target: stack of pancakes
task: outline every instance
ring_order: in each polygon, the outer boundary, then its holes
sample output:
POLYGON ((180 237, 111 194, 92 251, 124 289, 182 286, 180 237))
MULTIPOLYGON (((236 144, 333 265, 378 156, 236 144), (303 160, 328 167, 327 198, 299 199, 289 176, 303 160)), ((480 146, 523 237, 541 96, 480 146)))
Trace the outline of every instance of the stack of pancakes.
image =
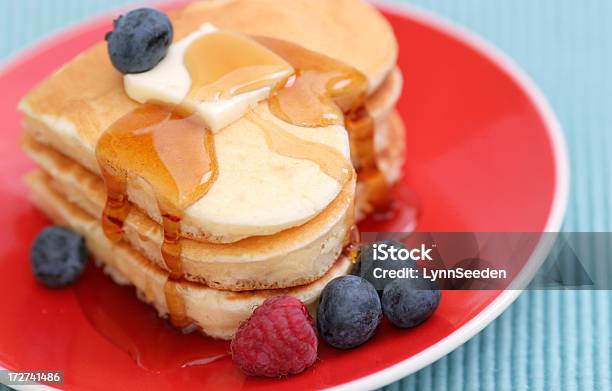
MULTIPOLYGON (((34 203, 57 223, 67 226, 85 236, 90 251, 117 283, 133 284, 143 300, 155 306, 162 316, 178 311, 204 333, 216 338, 229 339, 243 320, 269 296, 285 294, 294 296, 313 307, 323 287, 332 279, 350 272, 352 260, 346 251, 356 219, 371 212, 374 192, 368 191, 369 178, 354 174, 346 182, 336 183, 313 159, 297 159, 272 151, 262 134, 244 118, 214 134, 218 163, 218 178, 206 195, 185 210, 181 226, 181 279, 170 279, 170 271, 162 254, 165 233, 152 187, 139 177, 131 178, 127 194, 133 207, 124 222, 122 241, 107 240, 101 221, 107 194, 96 156, 97 141, 113 123, 140 105, 125 94, 122 76, 111 66, 105 43, 86 51, 38 86, 21 102, 20 107, 25 116, 22 147, 41 167, 26 178, 34 203)), ((399 179, 404 157, 404 128, 394 108, 401 91, 402 79, 396 67, 397 45, 390 27, 381 15, 369 5, 356 0, 215 0, 197 2, 169 14, 175 30, 175 42, 207 22, 221 29, 284 40, 343 62, 357 69, 367 77, 370 87, 366 107, 374 123, 374 143, 378 168, 387 184, 392 184, 399 179)), ((252 111, 307 144, 320 144, 358 166, 357 151, 349 151, 349 139, 344 127, 304 128, 288 124, 270 114, 265 101, 252 111)))

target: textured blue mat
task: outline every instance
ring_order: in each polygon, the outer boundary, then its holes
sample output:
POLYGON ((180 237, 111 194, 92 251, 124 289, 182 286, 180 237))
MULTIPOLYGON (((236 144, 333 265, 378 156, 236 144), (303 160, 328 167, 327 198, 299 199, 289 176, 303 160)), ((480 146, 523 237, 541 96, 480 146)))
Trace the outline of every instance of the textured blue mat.
MULTIPOLYGON (((612 25, 612 1, 598 0, 412 0, 411 3, 444 16, 480 34, 514 58, 533 78, 547 96, 560 119, 568 141, 572 170, 572 189, 565 227, 565 231, 612 231, 612 156, 612 25)), ((389 390, 612 390, 612 292, 608 291, 526 292, 500 318, 463 346, 431 366, 388 387, 389 390)), ((0 62, 29 44, 60 28, 105 10, 133 2, 129 0, 0 0, 0 62)), ((612 266, 608 265, 608 273, 612 273, 612 266)))

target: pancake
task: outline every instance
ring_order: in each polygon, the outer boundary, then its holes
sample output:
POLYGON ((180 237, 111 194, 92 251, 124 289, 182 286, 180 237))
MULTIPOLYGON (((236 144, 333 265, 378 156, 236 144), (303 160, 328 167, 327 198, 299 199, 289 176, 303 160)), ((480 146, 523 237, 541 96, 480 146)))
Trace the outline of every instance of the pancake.
MULTIPOLYGON (((184 240, 182 260, 187 278, 220 289, 241 290, 288 287, 309 282, 324 274, 331 265, 345 243, 345 236, 350 227, 351 201, 345 189, 346 198, 340 197, 332 203, 328 209, 307 224, 271 236, 250 238, 228 245, 202 242, 194 238, 184 240), (326 251, 319 251, 322 246, 326 251)), ((56 190, 64 194, 66 199, 76 204, 91 215, 100 216, 105 197, 101 179, 51 148, 36 142, 26 132, 22 144, 24 150, 46 171, 54 178, 56 190)), ((381 141, 378 145, 378 162, 391 184, 400 178, 405 155, 405 132, 401 118, 395 111, 389 118, 378 125, 377 133, 381 135, 381 141)), ((159 252, 162 239, 161 228, 138 209, 134 209, 126 221, 126 240, 161 268, 167 268, 159 252)), ((357 187, 355 207, 357 221, 373 210, 367 195, 367 183, 359 183, 357 187)))
MULTIPOLYGON (((354 182, 350 182, 326 210, 304 225, 283 231, 275 235, 251 237, 231 244, 209 243, 191 239, 182 239, 181 261, 185 278, 214 288, 238 291, 255 289, 282 288, 305 284, 320 278, 333 264, 345 246, 353 221, 353 204, 354 182)), ((100 178, 53 149, 37 142, 26 133, 22 141, 22 147, 30 157, 38 163, 43 170, 53 178, 51 186, 67 200, 92 216, 101 216, 106 197, 104 185, 100 178)), ((136 249, 159 267, 169 271, 161 254, 163 235, 161 226, 134 207, 124 224, 124 239, 136 249)))
MULTIPOLYGON (((321 169, 327 163, 280 155, 266 147, 264 138, 249 119, 243 118, 215 135, 214 142, 218 157, 218 177, 207 194, 185 210, 181 222, 181 231, 213 242, 230 243, 251 236, 270 235, 304 224, 325 209, 340 193, 342 186, 321 169)), ((171 15, 178 40, 204 22, 211 22, 221 28, 234 29, 251 34, 283 38, 345 62, 363 71, 370 81, 371 91, 377 90, 394 65, 397 53, 396 41, 386 21, 371 6, 355 0, 342 0, 342 4, 319 0, 286 1, 268 0, 247 1, 235 0, 196 3, 171 15), (262 14, 274 15, 278 23, 263 22, 262 14), (310 29, 303 29, 306 22, 310 29), (348 42, 360 42, 349 46, 348 42)), ((32 91, 19 105, 26 116, 26 127, 35 132, 37 140, 48 144, 93 172, 100 174, 95 155, 95 147, 103 132, 118 119, 139 106, 124 93, 121 75, 111 67, 104 43, 82 54, 32 91)), ((265 113, 267 105, 261 104, 256 111, 294 137, 327 147, 348 159, 348 140, 345 129, 341 126, 307 129, 291 125, 265 113)), ((133 178, 128 187, 128 199, 161 225, 161 215, 151 187, 140 178, 133 178)))
MULTIPOLYGON (((344 245, 349 225, 346 219, 351 214, 350 199, 341 202, 340 197, 323 213, 307 224, 272 236, 251 238, 229 245, 205 243, 194 240, 184 240, 183 262, 187 278, 216 288, 238 291, 242 290, 289 287, 306 283, 315 280, 327 271, 344 245), (319 251, 320 247, 324 247, 326 251, 319 251)), ((56 191, 63 193, 64 197, 92 215, 99 217, 104 200, 104 192, 101 179, 53 149, 36 142, 26 134, 22 143, 23 148, 42 168, 53 176, 56 191)), ((399 179, 404 159, 404 128, 400 117, 395 111, 387 121, 381 121, 377 133, 384 136, 379 144, 379 162, 391 183, 399 179)), ((126 222, 126 240, 136 249, 162 268, 167 268, 160 254, 162 235, 160 227, 135 208, 126 222)), ((366 193, 367 183, 359 183, 355 203, 356 216, 358 220, 372 210, 366 193)))
POLYGON ((233 30, 256 36, 263 36, 290 41, 310 50, 332 57, 354 67, 366 75, 370 83, 370 92, 376 91, 395 65, 397 60, 398 46, 392 29, 388 22, 372 5, 360 0, 215 0, 194 2, 185 8, 170 14, 175 26, 175 39, 180 39, 195 29, 205 20, 223 29, 233 30))
MULTIPOLYGON (((98 218, 92 216, 65 200, 64 196, 52 189, 51 178, 39 170, 25 177, 32 201, 56 223, 67 226, 84 236, 91 253, 117 283, 134 285, 140 293, 139 297, 155 307, 161 316, 165 316, 168 312, 164 288, 169 275, 126 244, 110 242, 104 235, 98 218)), ((302 301, 313 311, 321 291, 329 281, 336 277, 348 273, 352 265, 348 258, 341 256, 323 277, 309 284, 289 289, 263 290, 243 292, 232 292, 213 289, 200 284, 182 281, 178 282, 177 293, 185 305, 185 313, 192 323, 205 334, 218 339, 231 339, 239 324, 251 315, 252 310, 266 299, 275 295, 291 295, 302 301)))
POLYGON ((388 201, 386 193, 381 195, 379 191, 380 188, 386 189, 391 185, 395 184, 402 178, 404 165, 406 157, 406 146, 405 141, 406 135, 403 121, 398 112, 393 111, 387 120, 377 125, 376 143, 377 155, 377 163, 383 176, 368 177, 362 178, 357 182, 355 198, 355 217, 356 221, 361 221, 369 214, 374 212, 384 206, 388 201), (385 181, 386 185, 380 186, 381 179, 385 181))
POLYGON ((34 204, 55 221, 84 236, 91 253, 117 283, 134 285, 142 298, 179 328, 194 326, 214 338, 230 339, 241 322, 268 297, 289 294, 314 309, 322 288, 333 278, 347 274, 353 265, 344 250, 353 238, 355 219, 370 213, 390 184, 399 180, 405 156, 403 122, 394 109, 402 89, 402 73, 395 67, 398 47, 389 24, 372 6, 358 0, 212 0, 195 2, 170 14, 174 29, 174 42, 157 68, 137 75, 121 75, 111 66, 105 42, 82 53, 30 92, 18 106, 25 115, 22 148, 42 167, 25 178, 34 204))
MULTIPOLYGON (((231 243, 250 236, 275 234, 285 229, 301 225, 314 217, 329 205, 338 195, 342 186, 320 168, 326 161, 314 161, 284 156, 272 151, 266 138, 266 134, 259 125, 247 120, 240 120, 227 127, 214 136, 218 167, 218 175, 208 194, 184 210, 181 226, 183 232, 214 242, 231 243)), ((270 114, 266 104, 261 103, 256 111, 272 126, 277 126, 285 133, 299 140, 316 155, 322 155, 314 151, 329 149, 350 169, 348 137, 344 128, 335 126, 317 129, 299 127, 287 124, 270 114)), ((51 146, 101 177, 95 154, 95 144, 90 144, 85 148, 64 129, 58 133, 51 122, 31 114, 25 121, 25 127, 31 131, 39 141, 51 146)), ((130 201, 144 211, 154 220, 161 224, 162 219, 153 188, 136 175, 129 183, 128 194, 130 201)), ((80 111, 80 115, 87 116, 87 111, 80 111)))
MULTIPOLYGON (((366 107, 371 116, 376 123, 384 122, 388 120, 396 105, 401 95, 403 86, 403 77, 401 71, 396 67, 389 74, 379 88, 370 95, 368 97, 366 101, 366 107)), ((377 133, 375 128, 375 134, 377 133)))
POLYGON ((384 175, 387 182, 392 185, 398 182, 401 178, 403 174, 403 169, 406 159, 406 131, 403 120, 397 111, 392 111, 386 121, 382 122, 377 125, 376 141, 377 161, 381 171, 384 175))
MULTIPOLYGON (((400 72, 396 67, 381 86, 368 98, 366 105, 374 120, 375 125, 374 138, 378 164, 388 184, 393 184, 401 177, 401 168, 404 162, 404 130, 400 120, 396 114, 389 114, 395 106, 402 90, 402 77, 400 72), (390 117, 394 117, 392 129, 389 134, 389 127, 390 117)), ((25 125, 28 132, 41 143, 52 146, 61 151, 72 148, 63 144, 65 140, 55 136, 54 132, 44 123, 31 118, 26 118, 25 125)), ((362 218, 366 212, 372 210, 372 206, 368 204, 368 193, 363 190, 364 185, 361 185, 360 197, 358 197, 356 210, 358 220, 362 218)), ((86 161, 78 158, 74 160, 95 173, 97 170, 97 162, 91 160, 89 155, 78 155, 86 157, 86 161)), ((186 223, 183 227, 185 236, 204 239, 198 229, 190 226, 186 223)), ((153 217, 159 224, 160 220, 154 201, 150 199, 145 204, 149 215, 153 217)), ((135 195, 136 198, 143 199, 143 195, 135 195)), ((215 241, 215 238, 208 237, 207 240, 215 241)))
MULTIPOLYGON (((396 67, 389 75, 384 82, 373 94, 369 96, 366 102, 366 107, 374 122, 374 147, 377 164, 387 183, 391 185, 397 182, 401 175, 400 169, 404 163, 405 156, 405 142, 403 122, 395 110, 395 107, 401 95, 403 84, 403 78, 400 70, 396 67)), ((358 159, 352 155, 352 162, 356 169, 359 169, 358 159)), ((359 200, 363 202, 367 200, 359 200)))

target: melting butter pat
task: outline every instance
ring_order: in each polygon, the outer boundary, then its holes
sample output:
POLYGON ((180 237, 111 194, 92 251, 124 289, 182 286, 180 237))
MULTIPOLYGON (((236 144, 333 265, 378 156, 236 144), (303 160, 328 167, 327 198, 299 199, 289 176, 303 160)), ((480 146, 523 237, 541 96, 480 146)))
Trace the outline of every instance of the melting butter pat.
POLYGON ((276 88, 283 87, 294 73, 294 69, 282 58, 257 42, 245 36, 219 30, 211 24, 204 24, 196 31, 170 46, 166 57, 152 70, 138 74, 128 74, 124 76, 124 88, 129 97, 141 103, 156 101, 176 105, 182 104, 195 111, 213 132, 219 131, 242 117, 260 102, 267 99, 276 88))

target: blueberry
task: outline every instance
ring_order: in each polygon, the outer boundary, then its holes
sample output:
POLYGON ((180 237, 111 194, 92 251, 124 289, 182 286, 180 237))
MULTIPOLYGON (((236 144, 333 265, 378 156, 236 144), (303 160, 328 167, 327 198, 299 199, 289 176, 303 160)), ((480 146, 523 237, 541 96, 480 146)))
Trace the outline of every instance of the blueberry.
POLYGON ((145 72, 155 67, 166 55, 173 38, 173 27, 168 17, 163 12, 149 8, 139 8, 119 17, 114 23, 114 30, 105 36, 108 43, 108 50, 111 61, 116 69, 125 74, 145 72))
POLYGON ((324 288, 317 311, 317 326, 320 336, 331 346, 341 349, 349 349, 363 344, 373 336, 382 318, 382 312, 380 300, 374 287, 367 281, 359 277, 349 275, 334 279, 324 288))
POLYGON ((65 286, 75 281, 83 273, 88 256, 84 238, 70 230, 62 227, 49 227, 42 231, 35 240, 31 252, 31 261, 33 272, 37 280, 48 287, 60 287, 65 286))
POLYGON ((382 298, 382 305, 383 311, 388 320, 396 326, 402 328, 408 328, 416 326, 428 319, 435 311, 440 303, 441 297, 440 291, 435 284, 423 279, 405 279, 396 279, 385 287, 382 298))
POLYGON ((416 269, 417 265, 415 261, 411 260, 388 259, 386 260, 374 260, 374 244, 388 251, 392 247, 398 251, 407 247, 401 242, 390 240, 383 240, 377 242, 362 246, 357 265, 353 269, 351 274, 359 276, 369 281, 378 291, 381 297, 384 288, 392 279, 376 277, 374 272, 376 268, 387 270, 398 270, 404 268, 411 268, 416 269), (386 248, 380 246, 386 244, 386 248))

